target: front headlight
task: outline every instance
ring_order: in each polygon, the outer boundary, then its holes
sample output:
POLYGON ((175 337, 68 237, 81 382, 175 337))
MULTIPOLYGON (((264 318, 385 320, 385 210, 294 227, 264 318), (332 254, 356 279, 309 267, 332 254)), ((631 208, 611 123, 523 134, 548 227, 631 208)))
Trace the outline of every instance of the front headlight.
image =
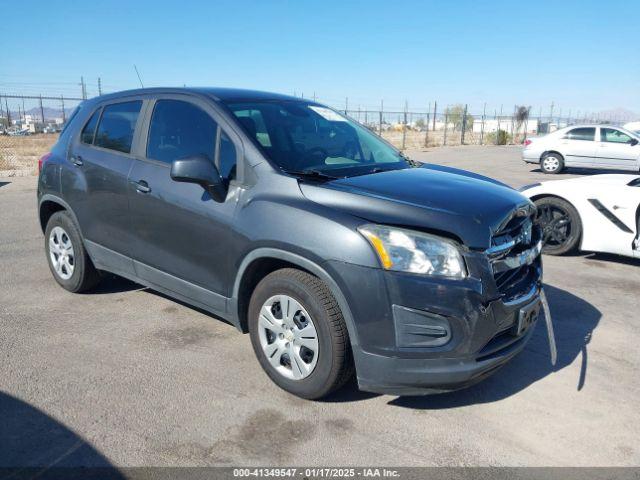
POLYGON ((463 278, 467 275, 464 261, 457 246, 453 241, 425 233, 404 229, 380 225, 368 224, 358 228, 359 232, 369 241, 377 254, 384 269, 454 278, 463 278))

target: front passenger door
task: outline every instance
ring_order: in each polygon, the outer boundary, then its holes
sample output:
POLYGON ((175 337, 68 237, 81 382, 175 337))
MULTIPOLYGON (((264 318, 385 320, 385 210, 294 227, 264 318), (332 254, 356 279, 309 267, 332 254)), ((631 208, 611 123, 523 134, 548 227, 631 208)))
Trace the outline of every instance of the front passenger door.
POLYGON ((224 202, 216 202, 199 184, 174 182, 170 176, 171 163, 177 159, 195 155, 204 155, 220 166, 219 170, 227 182, 234 182, 239 149, 220 128, 204 104, 195 101, 168 98, 156 100, 152 108, 146 140, 146 152, 137 159, 129 176, 130 184, 129 190, 131 227, 137 240, 132 247, 135 267, 138 276, 154 284, 215 309, 224 309, 224 297, 228 296, 232 253, 235 246, 233 220, 237 199, 232 188, 224 202))
POLYGON ((599 162, 610 168, 637 171, 639 167, 638 160, 640 157, 640 147, 637 142, 634 143, 632 137, 625 133, 617 129, 608 127, 600 127, 600 137, 596 149, 599 162))

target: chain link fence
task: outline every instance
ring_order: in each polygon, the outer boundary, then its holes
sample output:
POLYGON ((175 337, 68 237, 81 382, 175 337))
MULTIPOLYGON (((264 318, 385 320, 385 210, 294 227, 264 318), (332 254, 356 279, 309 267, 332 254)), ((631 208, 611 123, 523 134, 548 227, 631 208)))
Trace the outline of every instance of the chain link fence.
POLYGON ((8 95, 0 93, 0 175, 32 174, 37 173, 38 159, 50 150, 57 140, 59 134, 72 111, 82 98, 74 97, 38 95, 8 95))
MULTIPOLYGON (((481 112, 473 112, 465 105, 459 104, 439 109, 436 102, 427 111, 412 111, 407 107, 402 111, 347 109, 336 108, 345 113, 401 150, 421 149, 435 147, 465 145, 492 145, 521 144, 529 136, 540 135, 575 123, 620 123, 613 119, 607 119, 591 116, 555 116, 552 111, 544 117, 541 111, 534 118, 530 108, 515 107, 510 116, 496 110, 490 113, 485 109, 481 112)), ((17 174, 36 173, 38 159, 52 147, 72 110, 83 99, 79 97, 40 95, 8 95, 0 93, 0 176, 17 174)))

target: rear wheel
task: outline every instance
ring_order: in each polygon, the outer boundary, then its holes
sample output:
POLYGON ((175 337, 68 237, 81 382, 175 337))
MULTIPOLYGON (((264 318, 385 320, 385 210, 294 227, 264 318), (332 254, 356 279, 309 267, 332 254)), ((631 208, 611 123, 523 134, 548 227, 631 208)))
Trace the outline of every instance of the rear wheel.
POLYGON ((556 153, 549 153, 544 155, 540 162, 541 170, 546 174, 556 174, 560 172, 564 169, 564 159, 560 154, 556 153))
POLYGON ((577 211, 570 203, 562 199, 554 197, 545 197, 534 201, 538 211, 536 221, 542 230, 543 252, 550 255, 561 255, 572 251, 577 248, 581 236, 582 230, 581 220, 577 211))
POLYGON ((318 278, 306 272, 295 269, 287 268, 269 274, 260 282, 253 293, 249 307, 249 330, 254 351, 262 367, 273 382, 285 390, 302 398, 317 399, 325 396, 341 387, 354 374, 348 335, 344 319, 335 299, 325 284, 318 278))
POLYGON ((69 213, 65 211, 60 211, 53 214, 47 224, 45 231, 45 249, 50 270, 58 284, 67 290, 73 292, 81 292, 93 288, 100 280, 99 274, 93 265, 84 247, 79 230, 69 213))

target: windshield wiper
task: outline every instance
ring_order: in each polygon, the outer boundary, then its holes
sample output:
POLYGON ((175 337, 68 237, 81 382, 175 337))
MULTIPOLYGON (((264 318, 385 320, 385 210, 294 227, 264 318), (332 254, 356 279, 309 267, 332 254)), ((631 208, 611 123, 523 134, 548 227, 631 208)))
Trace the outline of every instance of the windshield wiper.
POLYGON ((307 169, 298 171, 296 170, 291 170, 285 169, 284 171, 289 174, 318 179, 335 179, 342 178, 336 176, 330 175, 316 169, 307 169))
POLYGON ((408 157, 403 153, 401 152, 399 152, 400 157, 411 166, 414 167, 420 167, 424 164, 421 162, 419 162, 408 157))

